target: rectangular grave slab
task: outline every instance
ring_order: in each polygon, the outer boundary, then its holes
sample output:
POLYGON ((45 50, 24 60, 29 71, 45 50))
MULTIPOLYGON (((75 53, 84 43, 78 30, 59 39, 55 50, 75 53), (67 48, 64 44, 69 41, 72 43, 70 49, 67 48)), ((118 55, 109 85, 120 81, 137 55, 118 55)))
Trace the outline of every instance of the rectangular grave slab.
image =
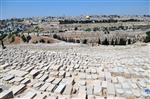
POLYGON ((13 92, 10 90, 5 90, 1 92, 0 95, 0 99, 8 99, 13 98, 13 92))
POLYGON ((25 90, 26 86, 23 84, 21 84, 17 86, 12 86, 10 89, 12 90, 14 95, 16 95, 20 93, 25 90))
POLYGON ((54 92, 59 94, 63 94, 62 93, 64 90, 66 86, 66 84, 60 84, 60 86, 59 84, 54 92))
POLYGON ((115 96, 115 88, 113 83, 108 83, 107 86, 107 91, 108 95, 115 96))
POLYGON ((80 73, 79 75, 80 79, 86 79, 86 74, 84 73, 80 73))
POLYGON ((111 73, 109 72, 105 72, 105 80, 111 82, 112 76, 111 78, 111 73))
POLYGON ((30 91, 26 93, 23 97, 25 99, 33 99, 36 95, 36 93, 32 91, 30 91))
POLYGON ((44 82, 48 77, 48 75, 43 75, 39 80, 44 82))
POLYGON ((68 85, 66 85, 66 87, 63 93, 65 95, 71 95, 72 91, 72 85, 70 84, 68 85))
POLYGON ((88 86, 87 87, 87 95, 92 95, 93 93, 93 87, 94 86, 90 85, 88 86))
POLYGON ((21 84, 26 84, 30 82, 30 79, 29 78, 25 78, 22 82, 21 80, 21 84))
POLYGON ((7 75, 3 77, 3 80, 8 81, 14 78, 14 75, 7 75))
POLYGON ((36 99, 46 99, 46 95, 44 94, 38 94, 33 98, 36 99))
POLYGON ((59 84, 61 82, 62 78, 57 78, 51 83, 56 85, 59 84))
POLYGON ((43 91, 47 91, 46 90, 50 84, 46 83, 44 85, 43 84, 39 90, 43 91))
POLYGON ((38 82, 34 84, 33 87, 36 88, 41 86, 45 83, 41 82, 38 82))
POLYGON ((39 73, 39 71, 34 69, 30 72, 30 77, 34 79, 39 73))
POLYGON ((52 84, 49 84, 48 88, 46 90, 50 92, 53 92, 55 88, 56 85, 52 84))
POLYGON ((101 95, 102 93, 102 87, 99 85, 94 85, 94 94, 97 95, 101 95))
POLYGON ((55 77, 49 77, 46 81, 46 82, 51 83, 55 80, 55 77))
POLYGON ((107 81, 102 81, 102 88, 106 89, 107 87, 107 81))
POLYGON ((22 77, 23 77, 29 73, 25 71, 16 70, 12 70, 7 73, 9 74, 17 76, 22 77))

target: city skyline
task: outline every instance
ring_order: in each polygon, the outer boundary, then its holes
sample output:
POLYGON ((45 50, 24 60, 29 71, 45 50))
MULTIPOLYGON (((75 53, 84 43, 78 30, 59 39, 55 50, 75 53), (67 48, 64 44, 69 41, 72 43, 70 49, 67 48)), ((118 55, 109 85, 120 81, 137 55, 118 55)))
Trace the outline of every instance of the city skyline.
POLYGON ((121 0, 123 1, 117 0, 114 1, 110 0, 103 0, 99 1, 97 0, 74 0, 71 1, 67 0, 49 0, 51 1, 45 0, 1 0, 0 3, 1 7, 0 8, 1 13, 0 18, 3 19, 11 18, 15 17, 20 18, 24 17, 43 16, 71 16, 90 15, 145 15, 143 14, 149 15, 150 13, 149 0, 131 0, 133 1, 127 0, 121 0))

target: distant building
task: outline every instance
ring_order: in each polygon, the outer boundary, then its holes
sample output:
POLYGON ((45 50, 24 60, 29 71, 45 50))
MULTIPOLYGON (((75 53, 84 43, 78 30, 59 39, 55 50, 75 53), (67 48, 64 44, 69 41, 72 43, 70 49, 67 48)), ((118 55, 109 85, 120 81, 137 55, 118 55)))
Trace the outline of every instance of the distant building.
POLYGON ((87 19, 88 19, 92 18, 89 16, 84 17, 87 19))

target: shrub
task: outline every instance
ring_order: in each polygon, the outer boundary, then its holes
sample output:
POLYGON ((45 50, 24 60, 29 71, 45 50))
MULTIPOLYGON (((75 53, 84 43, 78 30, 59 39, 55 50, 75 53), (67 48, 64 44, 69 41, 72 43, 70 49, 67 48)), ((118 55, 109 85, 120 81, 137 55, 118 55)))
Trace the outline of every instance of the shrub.
POLYGON ((99 31, 99 28, 98 27, 94 27, 93 30, 94 31, 99 31))
POLYGON ((4 38, 8 35, 3 33, 5 32, 0 31, 0 35, 1 33, 0 37, 1 45, 2 45, 2 49, 3 49, 7 48, 5 47, 3 42, 4 38))
POLYGON ((40 39, 39 43, 40 42, 41 43, 45 43, 45 40, 44 39, 40 39))
POLYGON ((25 36, 23 34, 21 37, 24 43, 25 42, 27 41, 27 40, 25 36))
POLYGON ((54 33, 53 38, 57 38, 59 37, 55 34, 54 33))
POLYGON ((86 31, 90 32, 91 30, 92 29, 88 28, 84 31, 86 31))
POLYGON ((62 36, 61 40, 66 41, 68 41, 63 37, 62 36))
POLYGON ((146 31, 146 36, 144 40, 145 43, 150 42, 150 31, 148 31, 147 33, 146 31))
POLYGON ((87 39, 84 39, 83 42, 83 44, 87 44, 87 39))
POLYGON ((20 34, 16 35, 19 37, 20 37, 20 34))
POLYGON ((99 44, 101 44, 101 40, 99 38, 98 43, 99 44))
POLYGON ((57 39, 60 40, 61 40, 61 38, 58 34, 57 39))
POLYGON ((112 38, 111 45, 114 45, 114 40, 112 38))
POLYGON ((59 30, 59 32, 65 32, 63 30, 59 30))
POLYGON ((36 44, 39 42, 37 41, 32 42, 35 44, 36 44))
POLYGON ((50 43, 49 39, 47 42, 48 43, 50 43))
POLYGON ((12 33, 9 33, 8 36, 8 38, 11 38, 12 37, 12 33))
POLYGON ((71 38, 70 39, 69 37, 68 42, 72 42, 75 43, 75 40, 71 38))
POLYGON ((80 40, 76 40, 77 43, 80 43, 80 40))
POLYGON ((74 30, 78 30, 78 27, 75 27, 74 30))
POLYGON ((123 30, 124 28, 124 26, 119 26, 118 28, 123 30))
POLYGON ((15 41, 15 36, 12 36, 11 41, 11 43, 15 41))
POLYGON ((120 45, 126 45, 126 40, 122 38, 121 37, 119 44, 120 45))
POLYGON ((109 45, 109 43, 106 37, 105 40, 101 43, 104 45, 109 45))
POLYGON ((115 43, 115 45, 118 45, 118 40, 116 38, 115 43))
POLYGON ((128 39, 128 44, 131 44, 131 39, 128 39))
POLYGON ((109 34, 110 33, 108 29, 109 28, 104 27, 103 30, 105 34, 109 34))
POLYGON ((31 36, 29 34, 26 39, 27 39, 27 43, 28 42, 31 40, 31 36))

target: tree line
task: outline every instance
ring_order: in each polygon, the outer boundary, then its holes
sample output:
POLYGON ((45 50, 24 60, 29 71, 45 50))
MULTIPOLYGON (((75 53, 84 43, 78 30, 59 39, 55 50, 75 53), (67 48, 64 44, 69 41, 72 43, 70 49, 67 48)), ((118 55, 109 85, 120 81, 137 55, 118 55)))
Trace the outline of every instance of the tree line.
MULTIPOLYGON (((128 41, 128 44, 131 44, 131 39, 120 38, 118 39, 112 39, 110 42, 108 38, 106 38, 103 40, 97 39, 99 40, 95 41, 95 43, 103 45, 126 45, 128 41)), ((53 38, 67 42, 78 43, 87 44, 91 42, 88 42, 88 39, 83 39, 81 40, 73 38, 68 38, 61 36, 60 36, 56 34, 55 35, 54 33, 53 38)))
POLYGON ((80 23, 84 24, 91 23, 115 23, 119 21, 120 22, 139 22, 142 20, 134 19, 121 20, 113 19, 106 19, 108 20, 104 19, 106 20, 59 20, 60 24, 67 24, 80 23))

